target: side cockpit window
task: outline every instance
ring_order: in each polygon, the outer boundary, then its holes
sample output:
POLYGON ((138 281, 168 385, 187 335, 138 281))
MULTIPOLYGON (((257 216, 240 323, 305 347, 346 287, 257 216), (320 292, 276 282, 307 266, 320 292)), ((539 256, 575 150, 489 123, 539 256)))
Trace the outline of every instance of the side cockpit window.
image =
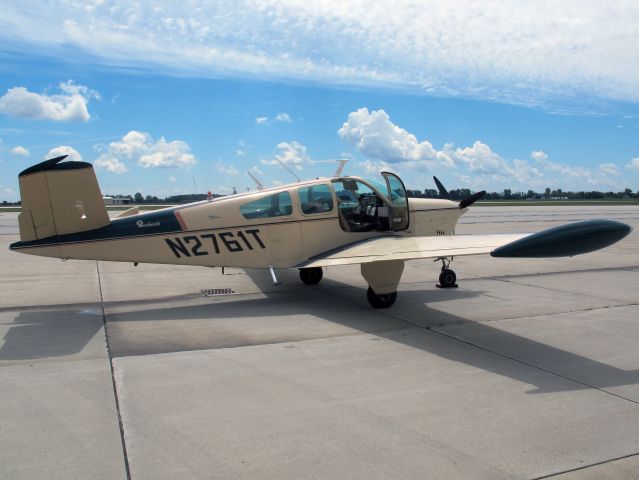
POLYGON ((269 218, 290 215, 292 214, 292 204, 289 192, 282 192, 257 199, 240 206, 240 211, 246 219, 269 218))
POLYGON ((303 214, 314 214, 331 212, 333 209, 333 197, 331 189, 329 185, 323 184, 299 188, 298 191, 297 189, 301 209, 303 214))

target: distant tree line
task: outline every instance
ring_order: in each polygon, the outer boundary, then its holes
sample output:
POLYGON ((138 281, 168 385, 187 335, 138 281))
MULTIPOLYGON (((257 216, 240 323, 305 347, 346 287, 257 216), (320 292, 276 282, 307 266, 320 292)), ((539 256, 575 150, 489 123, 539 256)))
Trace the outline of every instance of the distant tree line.
MULTIPOLYGON (((104 195, 117 199, 128 199, 130 203, 135 204, 182 204, 205 200, 208 198, 207 194, 190 194, 174 195, 161 198, 156 196, 148 195, 144 196, 142 193, 138 192, 133 195, 104 195)), ((212 194, 212 198, 216 198, 222 196, 218 194, 212 194)))
MULTIPOLYGON (((621 192, 580 191, 576 192, 559 189, 553 190, 546 188, 544 192, 536 192, 532 190, 525 192, 514 192, 510 189, 505 189, 501 192, 487 192, 485 199, 490 200, 598 200, 608 200, 639 199, 639 192, 634 192, 628 188, 621 192)), ((207 194, 186 194, 169 196, 162 198, 137 192, 133 195, 104 195, 117 199, 128 199, 130 204, 183 204, 207 199, 207 194)), ((407 196, 417 198, 439 198, 439 192, 434 189, 419 190, 407 189, 407 196)), ((469 196, 473 193, 469 188, 449 190, 449 196, 451 200, 461 200, 469 196)), ((20 201, 15 202, 1 201, 2 206, 17 206, 22 205, 20 201)), ((213 199, 223 195, 212 194, 213 199)))
MULTIPOLYGON (((559 189, 553 190, 546 188, 544 192, 536 192, 532 190, 525 192, 514 192, 510 189, 505 189, 501 192, 487 192, 485 200, 549 200, 553 199, 560 200, 575 200, 628 199, 635 199, 639 198, 639 194, 633 192, 628 188, 621 192, 580 191, 576 192, 559 189)), ((439 198, 439 194, 438 190, 428 188, 423 191, 417 190, 407 190, 408 196, 418 198, 439 198)), ((461 200, 469 196, 473 193, 470 189, 465 188, 449 190, 449 196, 451 200, 461 200)))

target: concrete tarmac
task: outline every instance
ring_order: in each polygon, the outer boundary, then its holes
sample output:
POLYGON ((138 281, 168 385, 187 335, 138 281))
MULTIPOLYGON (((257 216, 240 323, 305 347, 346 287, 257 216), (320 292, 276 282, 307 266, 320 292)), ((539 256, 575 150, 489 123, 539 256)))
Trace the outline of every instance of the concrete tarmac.
POLYGON ((636 230, 618 244, 598 252, 567 259, 495 259, 488 256, 460 257, 453 262, 460 288, 447 290, 435 288, 439 265, 427 260, 407 262, 396 305, 382 312, 368 307, 364 283, 357 266, 328 269, 318 287, 303 286, 294 270, 278 272, 284 285, 272 286, 268 272, 204 268, 54 260, 12 253, 6 247, 18 238, 16 213, 0 213, 0 478, 86 478, 379 479, 639 479, 639 208, 631 206, 552 207, 474 207, 461 220, 457 233, 530 232, 576 220, 595 218, 619 219, 636 230), (230 289, 233 293, 205 296, 207 289, 230 289))

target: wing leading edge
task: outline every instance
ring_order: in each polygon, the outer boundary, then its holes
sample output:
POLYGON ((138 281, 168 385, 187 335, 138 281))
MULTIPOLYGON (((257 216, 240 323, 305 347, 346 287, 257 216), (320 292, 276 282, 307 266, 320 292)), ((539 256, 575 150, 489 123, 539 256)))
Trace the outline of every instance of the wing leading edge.
POLYGON ((310 268, 398 260, 449 257, 490 253, 493 257, 530 257, 534 258, 568 256, 586 253, 611 245, 628 235, 632 229, 624 223, 608 220, 589 220, 556 227, 532 234, 496 234, 413 237, 395 235, 373 238, 323 253, 297 266, 299 268, 310 268))

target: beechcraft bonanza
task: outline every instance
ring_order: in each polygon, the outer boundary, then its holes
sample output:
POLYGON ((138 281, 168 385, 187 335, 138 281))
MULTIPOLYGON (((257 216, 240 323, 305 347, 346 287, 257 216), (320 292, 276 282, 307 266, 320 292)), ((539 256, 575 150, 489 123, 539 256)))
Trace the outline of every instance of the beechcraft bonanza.
POLYGON ((301 280, 310 286, 321 281, 324 267, 359 264, 362 275, 368 284, 367 299, 375 309, 393 306, 406 260, 431 258, 443 262, 438 285, 444 288, 456 286, 456 274, 448 267, 453 257, 488 253, 494 257, 556 257, 577 255, 609 246, 626 236, 632 230, 628 225, 612 220, 592 220, 568 224, 531 234, 454 235, 457 221, 484 192, 477 193, 459 202, 449 201, 445 187, 435 178, 442 199, 408 198, 403 182, 394 173, 382 172, 383 183, 354 176, 341 176, 341 167, 333 178, 321 178, 146 212, 133 207, 110 220, 91 163, 64 161, 65 155, 32 166, 19 174, 22 210, 19 216, 20 240, 9 247, 14 251, 55 258, 206 266, 269 269, 276 283, 275 269, 298 269, 301 280))

